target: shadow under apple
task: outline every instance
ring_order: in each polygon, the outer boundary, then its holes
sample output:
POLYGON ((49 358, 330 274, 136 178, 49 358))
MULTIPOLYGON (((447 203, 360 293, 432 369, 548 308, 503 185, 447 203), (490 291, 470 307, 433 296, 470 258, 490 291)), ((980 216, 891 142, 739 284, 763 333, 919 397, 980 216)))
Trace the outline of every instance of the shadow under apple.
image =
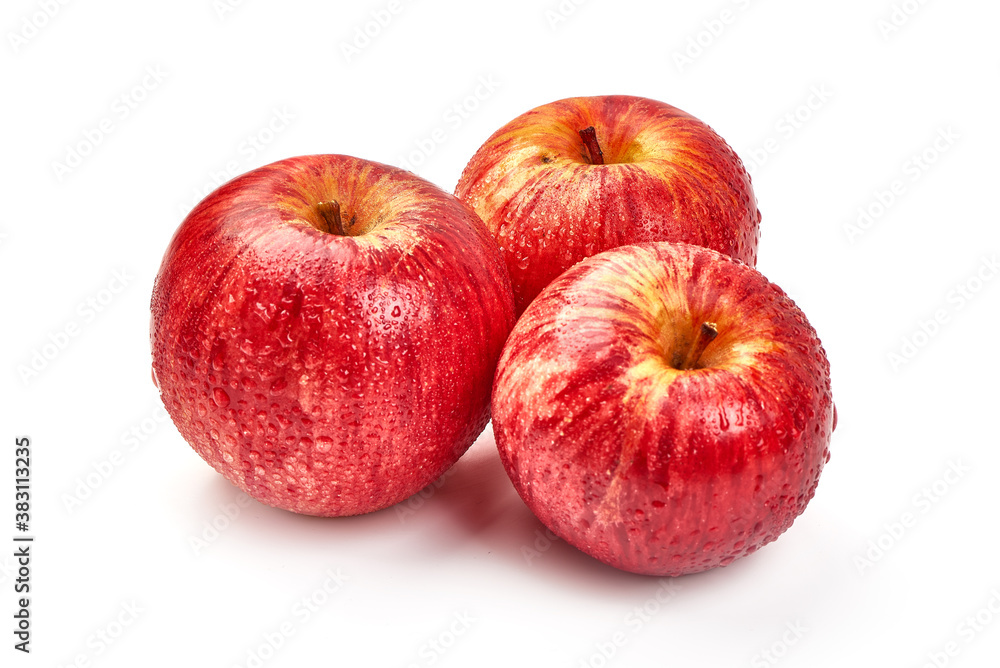
MULTIPOLYGON (((181 503, 193 538, 210 526, 206 552, 215 552, 221 557, 240 552, 249 557, 248 547, 252 546, 254 560, 289 562, 287 552, 322 551, 334 562, 381 561, 394 570, 403 559, 405 569, 440 568, 442 563, 470 558, 484 561, 487 567, 542 580, 553 586, 586 591, 601 598, 633 600, 657 585, 658 578, 628 573, 602 563, 555 536, 530 511, 515 490, 502 465, 489 427, 457 464, 436 481, 408 499, 386 509, 362 515, 334 518, 307 516, 268 506, 252 499, 217 473, 206 471, 204 483, 186 483, 181 503)), ((715 588, 731 578, 753 577, 755 553, 724 568, 671 579, 679 585, 715 588)))

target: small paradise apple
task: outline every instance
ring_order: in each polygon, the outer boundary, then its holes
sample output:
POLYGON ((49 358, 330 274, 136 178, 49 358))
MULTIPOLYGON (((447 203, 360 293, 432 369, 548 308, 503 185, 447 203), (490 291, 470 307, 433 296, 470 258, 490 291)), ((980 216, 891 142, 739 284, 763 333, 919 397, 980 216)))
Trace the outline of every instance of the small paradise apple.
POLYGON ((234 484, 263 503, 301 513, 324 516, 352 515, 376 510, 400 502, 436 479, 463 454, 489 421, 492 378, 501 349, 514 321, 511 287, 500 251, 477 216, 457 199, 417 176, 385 165, 341 155, 314 155, 288 159, 251 171, 221 186, 198 204, 180 226, 166 252, 153 290, 151 332, 153 374, 165 405, 179 431, 201 457, 234 484))
POLYGON ((717 133, 698 119, 666 103, 639 97, 617 95, 569 98, 541 106, 518 117, 494 133, 474 155, 463 172, 455 192, 478 213, 500 245, 511 276, 518 315, 546 285, 579 260, 620 245, 651 241, 685 242, 712 248, 753 266, 756 261, 760 216, 750 179, 738 156, 717 133))
POLYGON ((802 513, 816 488, 836 422, 828 361, 815 331, 791 299, 754 269, 711 249, 662 242, 620 247, 582 261, 547 286, 519 319, 506 345, 497 370, 493 396, 494 431, 501 459, 518 493, 538 518, 559 537, 607 564, 636 573, 675 576, 723 566, 776 539, 802 513))

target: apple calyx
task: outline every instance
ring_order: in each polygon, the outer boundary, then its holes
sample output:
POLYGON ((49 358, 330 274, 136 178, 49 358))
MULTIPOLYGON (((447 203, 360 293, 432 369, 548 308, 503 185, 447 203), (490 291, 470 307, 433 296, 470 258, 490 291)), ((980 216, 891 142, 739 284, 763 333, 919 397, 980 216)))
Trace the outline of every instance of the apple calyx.
POLYGON ((596 165, 605 165, 603 152, 598 142, 594 126, 590 126, 578 132, 587 150, 591 164, 596 165))
POLYGON ((699 368, 698 363, 707 346, 717 337, 718 333, 717 324, 710 322, 703 322, 701 326, 694 342, 688 350, 686 355, 677 367, 680 370, 689 370, 699 368))
POLYGON ((342 236, 347 236, 343 225, 340 206, 338 200, 328 200, 320 202, 315 205, 316 210, 326 227, 325 232, 342 236))

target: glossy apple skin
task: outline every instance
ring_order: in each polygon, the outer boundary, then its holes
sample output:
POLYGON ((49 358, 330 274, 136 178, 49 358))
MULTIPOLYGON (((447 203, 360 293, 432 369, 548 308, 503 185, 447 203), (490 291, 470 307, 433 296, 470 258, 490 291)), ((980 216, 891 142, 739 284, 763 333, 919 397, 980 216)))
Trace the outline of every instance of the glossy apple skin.
POLYGON ((477 212, 501 246, 511 276, 518 315, 547 284, 580 259, 622 245, 654 241, 686 242, 712 248, 754 267, 761 219, 748 174, 736 153, 709 126, 673 106, 650 99, 626 96, 575 97, 540 106, 514 119, 491 136, 469 161, 454 192, 477 212), (605 159, 605 165, 594 165, 578 132, 593 125, 605 159))
POLYGON ((835 424, 828 360, 814 330, 794 303, 757 271, 715 251, 684 244, 654 243, 616 248, 580 262, 547 287, 519 319, 505 347, 497 371, 493 396, 493 427, 501 459, 518 492, 535 515, 557 535, 588 554, 619 569, 642 574, 675 576, 723 566, 775 539, 792 524, 814 494, 835 424), (678 363, 703 322, 716 322, 719 333, 700 357, 700 369, 678 370, 678 363))
POLYGON ((309 515, 338 516, 371 512, 403 500, 436 479, 462 455, 489 421, 492 378, 503 343, 514 322, 512 293, 499 249, 475 214, 450 194, 405 171, 347 156, 316 155, 287 159, 244 174, 211 193, 185 218, 167 249, 153 290, 151 328, 153 374, 165 406, 181 434, 208 463, 248 494, 269 505, 309 515), (314 204, 332 198, 340 201, 344 225, 357 236, 327 234, 314 204))

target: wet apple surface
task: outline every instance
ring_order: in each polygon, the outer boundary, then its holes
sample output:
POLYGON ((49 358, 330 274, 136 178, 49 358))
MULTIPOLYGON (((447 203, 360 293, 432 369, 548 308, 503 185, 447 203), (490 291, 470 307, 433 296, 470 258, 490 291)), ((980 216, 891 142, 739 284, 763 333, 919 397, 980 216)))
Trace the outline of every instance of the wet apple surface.
POLYGON ((736 153, 706 123, 666 103, 631 96, 577 97, 546 104, 521 115, 493 134, 469 161, 454 192, 476 210, 499 243, 510 271, 518 314, 551 281, 576 262, 595 253, 631 243, 658 241, 686 242, 712 248, 754 266, 761 218, 748 174, 736 153))
POLYGON ((685 244, 654 243, 621 247, 582 261, 549 285, 524 313, 511 334, 498 367, 493 396, 494 432, 505 468, 525 503, 553 532, 585 552, 617 568, 644 574, 681 575, 727 564, 777 538, 804 509, 816 489, 835 422, 828 362, 814 330, 791 299, 754 269, 714 251, 685 244))
POLYGON ((166 407, 182 435, 209 464, 250 495, 270 505, 313 515, 351 515, 383 508, 408 497, 440 476, 471 444, 488 422, 491 381, 497 360, 514 318, 510 285, 498 248, 476 216, 455 198, 409 172, 345 156, 303 156, 262 167, 225 184, 202 201, 181 224, 166 253, 153 291, 151 330, 154 378, 166 407))

